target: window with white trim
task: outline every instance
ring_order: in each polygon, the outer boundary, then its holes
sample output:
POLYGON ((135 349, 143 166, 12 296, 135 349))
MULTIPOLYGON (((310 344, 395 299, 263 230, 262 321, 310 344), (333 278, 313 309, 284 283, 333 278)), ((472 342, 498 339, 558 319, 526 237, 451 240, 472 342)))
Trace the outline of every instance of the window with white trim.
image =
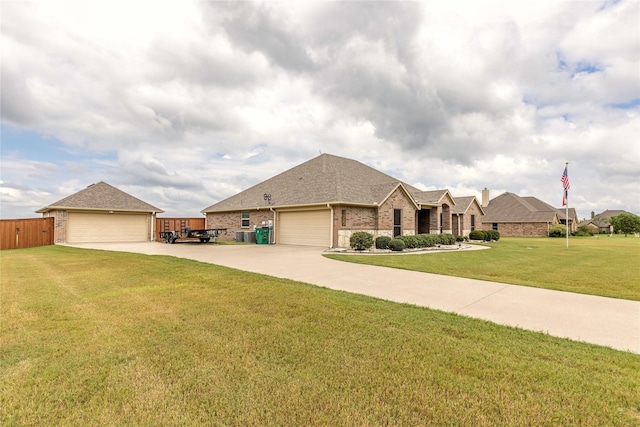
POLYGON ((241 214, 241 228, 249 228, 250 226, 250 211, 242 211, 241 214))

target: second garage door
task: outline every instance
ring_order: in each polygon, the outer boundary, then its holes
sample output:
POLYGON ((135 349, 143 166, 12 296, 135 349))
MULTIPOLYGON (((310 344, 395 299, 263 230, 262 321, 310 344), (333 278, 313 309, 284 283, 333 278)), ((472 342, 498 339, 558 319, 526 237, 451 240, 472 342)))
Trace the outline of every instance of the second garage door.
POLYGON ((285 244, 329 247, 331 240, 331 211, 327 209, 322 210, 285 212, 279 212, 277 225, 278 229, 278 235, 277 243, 285 244))
POLYGON ((147 214, 141 214, 76 213, 69 213, 68 217, 67 242, 72 243, 99 242, 126 242, 147 241, 147 214))

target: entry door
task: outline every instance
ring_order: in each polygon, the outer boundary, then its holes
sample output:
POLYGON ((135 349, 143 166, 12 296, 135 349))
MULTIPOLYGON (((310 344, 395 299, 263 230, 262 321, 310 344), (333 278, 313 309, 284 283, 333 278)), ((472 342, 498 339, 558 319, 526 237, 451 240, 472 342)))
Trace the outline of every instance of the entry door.
POLYGON ((402 210, 400 209, 394 209, 394 219, 393 236, 396 237, 401 235, 402 233, 402 210))

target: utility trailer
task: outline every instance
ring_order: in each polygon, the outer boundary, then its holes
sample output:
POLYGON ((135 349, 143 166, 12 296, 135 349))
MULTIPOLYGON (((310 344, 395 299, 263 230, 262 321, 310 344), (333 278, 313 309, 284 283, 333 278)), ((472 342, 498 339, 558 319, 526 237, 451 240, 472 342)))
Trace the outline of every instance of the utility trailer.
POLYGON ((202 243, 208 243, 213 238, 214 242, 217 242, 218 238, 222 233, 226 234, 228 229, 224 228, 200 229, 192 230, 188 225, 181 231, 166 231, 160 232, 160 236, 167 243, 173 244, 179 239, 185 242, 198 240, 202 243))

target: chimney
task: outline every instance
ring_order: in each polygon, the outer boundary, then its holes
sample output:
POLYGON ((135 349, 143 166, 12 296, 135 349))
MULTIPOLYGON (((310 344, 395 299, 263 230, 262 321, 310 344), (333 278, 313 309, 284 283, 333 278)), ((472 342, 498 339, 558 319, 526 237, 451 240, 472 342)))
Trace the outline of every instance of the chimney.
POLYGON ((488 206, 489 202, 489 190, 486 188, 485 187, 482 191, 482 200, 481 204, 483 208, 488 206))
POLYGON ((594 211, 591 211, 591 219, 593 219, 595 215, 594 211))

